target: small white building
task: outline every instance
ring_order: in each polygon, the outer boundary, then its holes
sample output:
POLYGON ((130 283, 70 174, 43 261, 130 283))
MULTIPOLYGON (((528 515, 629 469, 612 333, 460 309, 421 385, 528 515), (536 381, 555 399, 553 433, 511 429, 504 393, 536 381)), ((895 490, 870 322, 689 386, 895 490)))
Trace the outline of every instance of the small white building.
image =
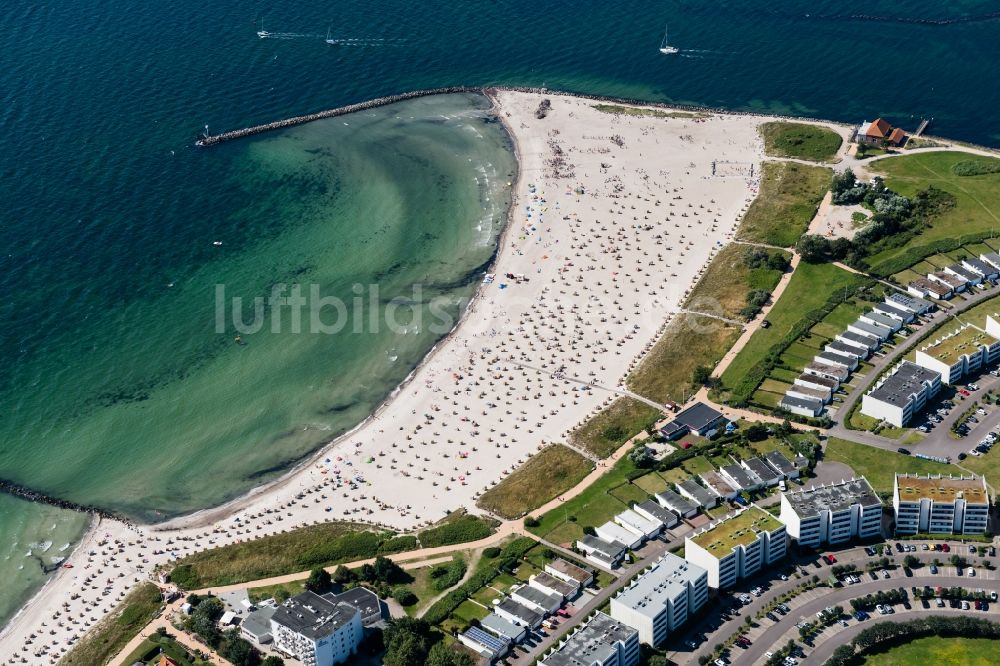
POLYGON ((626 510, 616 515, 614 520, 617 524, 643 539, 655 538, 662 530, 663 526, 660 521, 647 518, 640 515, 635 510, 626 510))
POLYGON ((597 537, 589 535, 585 535, 577 541, 575 546, 585 554, 586 559, 610 571, 619 565, 627 548, 625 544, 617 541, 609 542, 597 537))
POLYGON ((787 392, 779 402, 779 407, 793 414, 812 418, 821 414, 824 409, 824 402, 816 398, 812 398, 800 397, 794 393, 801 393, 797 391, 791 394, 787 392))
POLYGON ((578 588, 587 587, 593 583, 593 574, 585 569, 565 560, 561 558, 557 558, 545 565, 545 571, 555 577, 570 583, 576 584, 578 588))
POLYGON ((656 520, 660 522, 664 529, 671 529, 679 523, 679 518, 675 513, 660 505, 654 500, 651 499, 634 505, 633 510, 637 513, 651 520, 656 520))
POLYGON ((613 522, 610 521, 594 528, 597 537, 608 542, 618 541, 630 549, 638 548, 644 542, 644 537, 613 522))
POLYGON ((677 493, 671 490, 666 490, 655 495, 657 502, 662 506, 676 513, 685 519, 697 515, 699 509, 697 504, 683 497, 677 493))
POLYGON ((510 589, 510 596, 513 600, 522 605, 543 615, 553 614, 563 604, 563 598, 561 595, 544 592, 538 587, 526 585, 510 589))

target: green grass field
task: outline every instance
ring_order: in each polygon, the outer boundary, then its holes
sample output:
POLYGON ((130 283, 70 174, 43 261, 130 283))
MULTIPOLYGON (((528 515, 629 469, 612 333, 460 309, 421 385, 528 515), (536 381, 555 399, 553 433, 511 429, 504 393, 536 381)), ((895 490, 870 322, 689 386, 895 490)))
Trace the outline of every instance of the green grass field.
POLYGON ((864 666, 897 666, 909 664, 932 664, 936 666, 995 666, 1000 664, 1000 641, 990 639, 964 637, 946 638, 932 636, 917 639, 903 645, 896 646, 884 652, 864 655, 864 666))
POLYGON ((122 662, 129 665, 141 662, 141 663, 159 664, 154 660, 162 653, 181 666, 211 666, 212 662, 202 660, 189 653, 185 647, 171 638, 154 635, 147 639, 122 662))
POLYGON ((842 144, 842 138, 838 133, 826 128, 810 124, 782 121, 775 121, 761 124, 760 131, 765 143, 765 151, 768 156, 787 157, 824 162, 832 161, 842 144))
POLYGON ((830 438, 825 451, 825 459, 844 463, 851 467, 857 475, 866 477, 876 492, 892 494, 893 489, 894 473, 937 474, 954 471, 953 467, 944 464, 917 458, 837 438, 830 438))
POLYGON ((746 213, 737 234, 740 240, 759 242, 782 247, 792 247, 806 230, 831 182, 832 170, 826 167, 810 166, 789 162, 763 162, 760 192, 746 213))
POLYGON ((912 154, 880 160, 871 164, 870 168, 884 177, 888 186, 903 195, 910 196, 931 185, 955 196, 957 205, 938 217, 906 246, 886 250, 868 258, 868 263, 874 269, 902 254, 909 248, 920 249, 928 246, 927 255, 936 253, 929 246, 934 242, 977 233, 987 233, 1000 229, 1000 173, 965 176, 956 175, 955 166, 971 160, 1000 163, 1000 161, 956 151, 942 151, 912 154))
POLYGON ((577 484, 591 471, 593 464, 585 457, 565 446, 554 444, 543 449, 498 484, 483 494, 477 502, 477 506, 508 519, 515 518, 540 506, 577 484))
POLYGON ((628 507, 625 503, 615 497, 612 491, 627 483, 628 474, 636 470, 635 465, 625 456, 593 484, 575 497, 540 517, 538 526, 529 528, 529 531, 557 544, 570 543, 583 536, 583 527, 600 525, 628 507))
POLYGON ((758 329, 722 375, 723 385, 735 386, 750 369, 762 361, 772 347, 790 333, 798 322, 809 312, 823 305, 832 291, 840 289, 852 289, 861 284, 863 278, 830 264, 811 264, 801 261, 786 290, 767 316, 772 325, 767 329, 758 329), (819 290, 816 285, 824 285, 819 290))

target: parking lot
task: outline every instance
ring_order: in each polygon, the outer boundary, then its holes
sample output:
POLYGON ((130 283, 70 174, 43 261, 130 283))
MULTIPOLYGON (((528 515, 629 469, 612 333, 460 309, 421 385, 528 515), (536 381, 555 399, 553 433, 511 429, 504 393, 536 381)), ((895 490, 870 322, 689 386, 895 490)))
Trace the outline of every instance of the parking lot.
MULTIPOLYGON (((731 636, 746 636, 750 645, 732 648, 726 658, 733 664, 756 664, 766 662, 766 653, 791 641, 801 642, 797 625, 806 620, 815 621, 817 613, 828 607, 840 605, 850 612, 850 599, 882 591, 925 586, 960 587, 1000 592, 1000 570, 981 567, 984 560, 995 566, 999 559, 989 554, 989 544, 966 544, 954 541, 940 542, 937 551, 927 542, 891 540, 887 543, 828 550, 812 558, 792 558, 710 601, 711 607, 699 614, 703 619, 667 642, 667 657, 679 664, 696 664, 701 656, 710 654, 713 647, 731 636), (778 597, 792 590, 815 575, 822 581, 831 577, 833 565, 853 564, 859 569, 850 575, 858 580, 850 583, 842 576, 842 587, 821 587, 801 593, 786 603, 789 611, 783 616, 779 610, 772 613, 773 619, 766 616, 748 631, 743 623, 746 617, 754 617, 778 597), (867 563, 882 558, 886 546, 890 547, 891 568, 871 573, 865 571, 867 563), (975 568, 959 570, 947 562, 952 555, 960 555, 975 564, 975 568), (906 555, 912 555, 924 565, 908 572, 900 566, 906 555), (821 555, 831 555, 836 559, 832 566, 821 555), (931 568, 935 559, 940 563, 933 574, 931 568), (976 548, 976 553, 969 553, 970 545, 976 548), (866 548, 876 549, 871 556, 866 548)), ((839 622, 821 632, 822 641, 849 627, 871 621, 844 616, 845 626, 839 622)), ((1000 613, 999 605, 990 603, 986 611, 942 608, 951 612, 1000 613)), ((812 648, 806 647, 804 663, 823 663, 812 656, 812 648)), ((919 610, 938 610, 936 604, 925 607, 919 610)), ((904 612, 906 608, 898 607, 895 612, 904 612)))

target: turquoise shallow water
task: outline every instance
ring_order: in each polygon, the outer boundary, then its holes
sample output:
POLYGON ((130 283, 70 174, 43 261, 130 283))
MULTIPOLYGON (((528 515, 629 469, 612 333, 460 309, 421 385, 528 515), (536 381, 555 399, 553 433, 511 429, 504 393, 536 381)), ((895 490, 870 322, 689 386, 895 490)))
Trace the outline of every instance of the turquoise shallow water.
MULTIPOLYGON (((437 118, 473 104, 466 99, 414 107, 413 123, 338 120, 199 152, 190 142, 206 122, 212 130, 240 127, 407 90, 456 84, 507 83, 853 121, 884 115, 908 128, 922 115, 935 117, 932 131, 963 140, 1000 146, 1000 87, 994 84, 1000 45, 994 2, 827 0, 608 3, 493 0, 365 3, 356 0, 242 3, 211 0, 150 3, 122 0, 45 3, 11 0, 0 14, 5 43, 0 83, 0 350, 0 476, 57 495, 154 519, 218 502, 268 477, 365 415, 435 342, 433 332, 323 340, 264 333, 236 347, 230 334, 214 334, 212 287, 222 281, 237 295, 264 295, 273 283, 314 281, 336 292, 377 278, 391 296, 420 280, 453 300, 469 294, 471 273, 493 250, 475 221, 482 215, 483 188, 470 182, 467 153, 502 174, 512 169, 499 131, 472 119, 442 125, 437 118), (665 20, 680 54, 666 59, 656 51, 665 20), (283 39, 256 39, 260 17, 283 39), (328 25, 344 46, 323 44, 328 25), (454 129, 475 126, 486 140, 454 129)), ((14 502, 6 513, 29 526, 28 509, 14 502)))
MULTIPOLYGON (((154 284, 142 284, 143 297, 85 310, 88 325, 66 332, 55 349, 25 357, 16 370, 17 391, 6 394, 13 408, 0 425, 0 467, 14 480, 72 500, 92 503, 152 520, 218 503, 267 479, 359 421, 407 375, 432 344, 453 326, 493 253, 507 204, 505 191, 516 167, 500 124, 484 120, 485 98, 477 94, 420 99, 278 132, 256 141, 226 145, 230 169, 214 177, 213 188, 234 208, 224 219, 204 219, 205 230, 187 241, 220 255, 203 266, 171 267, 154 284), (330 306, 320 313, 321 330, 305 307, 297 328, 289 309, 270 304, 276 285, 300 285, 306 302, 311 290, 344 303, 343 313, 330 306), (240 334, 231 314, 233 295, 245 298, 239 321, 251 324, 253 297, 265 298, 261 331, 240 334), (390 328, 380 314, 398 297, 406 302, 395 310, 400 327, 390 328), (335 334, 323 333, 341 317, 343 329, 335 334), (219 302, 226 314, 220 327, 216 313, 219 302), (226 299, 216 300, 217 286, 225 289, 226 299)), ((107 294, 87 294, 96 302, 107 294)))
POLYGON ((9 619, 59 565, 60 561, 71 553, 72 544, 78 539, 87 524, 87 517, 82 514, 58 509, 50 506, 30 503, 5 495, 0 495, 0 579, 4 582, 0 592, 0 627, 9 619))

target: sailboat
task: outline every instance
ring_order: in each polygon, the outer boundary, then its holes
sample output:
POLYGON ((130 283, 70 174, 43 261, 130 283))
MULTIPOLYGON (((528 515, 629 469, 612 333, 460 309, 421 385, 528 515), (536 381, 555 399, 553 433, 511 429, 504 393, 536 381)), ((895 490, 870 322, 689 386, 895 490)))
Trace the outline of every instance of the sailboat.
POLYGON ((258 37, 262 39, 269 38, 272 34, 265 30, 264 29, 263 22, 263 18, 261 18, 261 25, 260 30, 256 33, 258 37))
POLYGON ((339 40, 331 38, 331 31, 329 26, 328 28, 328 32, 326 37, 325 42, 330 45, 337 45, 339 42, 339 40))
POLYGON ((678 47, 670 46, 668 42, 668 24, 666 25, 664 37, 660 47, 659 51, 664 54, 675 54, 679 52, 678 47))

